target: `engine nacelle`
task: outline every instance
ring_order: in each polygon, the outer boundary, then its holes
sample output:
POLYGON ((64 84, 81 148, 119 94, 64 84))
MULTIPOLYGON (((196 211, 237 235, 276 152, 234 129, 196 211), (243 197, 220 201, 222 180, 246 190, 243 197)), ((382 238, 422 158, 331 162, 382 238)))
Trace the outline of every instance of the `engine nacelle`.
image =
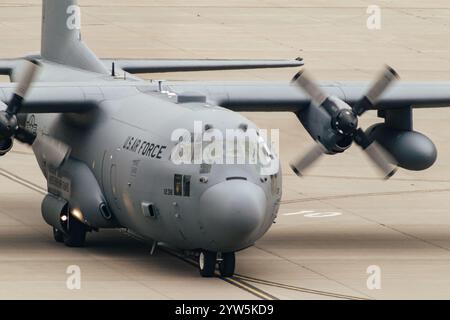
POLYGON ((418 171, 427 169, 433 165, 437 158, 437 150, 433 142, 427 137, 419 132, 395 129, 389 127, 385 124, 377 124, 370 127, 366 132, 368 136, 374 139, 392 155, 398 163, 398 166, 408 170, 418 171))
POLYGON ((67 213, 68 206, 68 202, 63 199, 50 194, 47 194, 42 203, 41 206, 42 215, 46 223, 55 228, 64 232, 65 231, 65 227, 61 218, 63 214, 67 213))
POLYGON ((46 167, 46 174, 50 196, 45 198, 42 208, 44 219, 51 225, 58 228, 59 224, 59 218, 66 201, 73 215, 87 225, 93 228, 116 228, 118 225, 111 212, 95 177, 89 167, 84 163, 69 157, 60 168, 57 169, 46 167))
MULTIPOLYGON (((323 108, 319 108, 312 106, 300 110, 296 115, 307 131, 314 140, 320 142, 325 148, 327 154, 332 154, 341 153, 348 149, 352 144, 352 137, 346 137, 337 133, 332 126, 332 118, 323 108)), ((337 98, 331 97, 336 105, 340 110, 349 108, 347 105, 337 98)))

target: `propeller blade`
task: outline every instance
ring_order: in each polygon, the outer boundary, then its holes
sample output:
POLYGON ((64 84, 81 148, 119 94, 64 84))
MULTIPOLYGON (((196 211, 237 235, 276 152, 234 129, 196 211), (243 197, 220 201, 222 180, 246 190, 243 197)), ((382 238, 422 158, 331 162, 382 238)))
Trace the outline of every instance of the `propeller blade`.
POLYGON ((6 112, 11 115, 15 115, 19 112, 25 97, 36 75, 39 65, 39 63, 35 60, 26 60, 26 65, 22 74, 21 73, 20 79, 14 91, 13 97, 8 105, 6 112))
POLYGON ((315 143, 317 144, 308 152, 304 155, 299 156, 292 161, 290 162, 290 166, 294 172, 297 176, 303 176, 303 172, 315 162, 323 155, 324 155, 326 151, 324 147, 319 143, 315 143))
POLYGON ((397 166, 392 164, 389 160, 389 156, 388 156, 386 151, 375 142, 373 142, 370 146, 365 149, 366 152, 369 157, 378 167, 381 171, 383 175, 385 180, 390 179, 397 171, 397 166))
POLYGON ((397 166, 394 161, 392 156, 383 148, 379 144, 374 141, 371 141, 362 129, 358 129, 354 139, 357 144, 365 151, 368 156, 380 170, 386 180, 390 178, 395 174, 397 170, 397 166))
POLYGON ((357 102, 353 109, 355 113, 359 116, 368 110, 372 109, 378 100, 388 87, 395 81, 400 78, 397 73, 393 68, 389 66, 385 66, 385 68, 382 72, 379 77, 371 87, 365 96, 361 100, 357 102))
POLYGON ((314 80, 307 75, 303 69, 294 76, 291 82, 293 84, 295 84, 305 91, 311 98, 314 104, 318 106, 322 105, 327 99, 328 95, 316 84, 314 80))

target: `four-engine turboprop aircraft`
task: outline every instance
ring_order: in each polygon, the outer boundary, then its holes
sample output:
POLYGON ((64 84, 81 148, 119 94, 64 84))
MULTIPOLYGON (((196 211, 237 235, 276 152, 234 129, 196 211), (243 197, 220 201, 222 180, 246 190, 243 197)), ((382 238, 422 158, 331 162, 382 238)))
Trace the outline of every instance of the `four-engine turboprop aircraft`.
MULTIPOLYGON (((201 276, 213 276, 217 265, 222 276, 232 276, 235 268, 235 252, 251 246, 267 232, 276 217, 282 193, 282 178, 277 155, 270 151, 256 126, 237 112, 245 111, 294 113, 317 144, 313 149, 290 164, 298 176, 321 155, 342 153, 354 143, 363 148, 385 177, 391 177, 397 166, 409 170, 425 170, 435 162, 437 154, 434 144, 425 136, 413 130, 412 108, 441 107, 450 105, 450 83, 400 83, 394 69, 387 67, 375 83, 353 82, 316 83, 304 72, 298 73, 291 82, 179 82, 145 81, 134 75, 141 73, 291 67, 303 66, 302 59, 289 61, 257 60, 154 60, 98 59, 80 39, 80 9, 74 0, 43 0, 42 46, 40 55, 18 59, 0 60, 0 74, 9 75, 13 83, 0 83, 0 96, 3 106, 0 116, 0 151, 2 156, 12 149, 14 139, 31 145, 41 169, 48 182, 48 193, 42 204, 42 216, 53 229, 55 240, 71 247, 83 246, 87 232, 107 228, 126 228, 134 233, 197 254, 201 276), (240 134, 256 132, 256 140, 245 140, 244 154, 253 146, 256 153, 265 156, 265 162, 227 164, 203 161, 177 163, 176 158, 191 158, 189 142, 195 141, 194 132, 199 121, 201 133, 222 132, 232 129, 240 134), (368 110, 377 110, 382 121, 365 131, 358 126, 358 117, 368 110), (174 139, 174 132, 180 129, 188 133, 174 139)), ((214 159, 215 152, 230 155, 229 149, 210 152, 214 159)), ((236 158, 240 154, 232 149, 231 156, 236 158)))

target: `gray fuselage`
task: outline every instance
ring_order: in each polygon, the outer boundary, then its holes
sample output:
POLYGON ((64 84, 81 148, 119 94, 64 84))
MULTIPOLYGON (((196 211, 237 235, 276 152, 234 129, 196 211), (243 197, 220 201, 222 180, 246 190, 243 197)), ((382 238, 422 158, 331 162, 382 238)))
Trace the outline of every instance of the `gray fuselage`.
MULTIPOLYGON (((130 230, 142 236, 187 250, 200 249, 222 252, 233 252, 250 246, 267 232, 276 217, 281 197, 281 174, 279 170, 269 175, 262 175, 256 164, 215 164, 208 166, 197 164, 175 164, 171 159, 171 154, 176 143, 170 139, 175 129, 194 130, 194 122, 199 121, 220 130, 237 129, 242 126, 257 129, 254 124, 239 114, 204 102, 178 103, 176 97, 166 92, 159 92, 156 84, 135 79, 121 80, 106 77, 104 85, 99 85, 98 75, 93 86, 80 88, 87 95, 104 95, 104 100, 97 110, 81 115, 27 114, 24 126, 30 130, 51 135, 72 147, 71 158, 81 161, 89 167, 96 179, 111 211, 119 226, 130 230), (150 205, 152 215, 148 212, 150 205)), ((46 76, 51 78, 53 72, 46 72, 44 65, 40 80, 45 81, 46 76)), ((40 155, 36 155, 41 167, 45 168, 40 155)), ((90 193, 88 184, 84 192, 90 193)), ((80 71, 72 70, 76 75, 80 71)))

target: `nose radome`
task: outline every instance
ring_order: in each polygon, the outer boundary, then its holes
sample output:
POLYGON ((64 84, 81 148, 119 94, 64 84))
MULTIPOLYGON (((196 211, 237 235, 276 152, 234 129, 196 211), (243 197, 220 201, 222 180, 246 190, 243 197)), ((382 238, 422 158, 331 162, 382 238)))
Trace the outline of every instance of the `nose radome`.
POLYGON ((250 182, 242 180, 230 180, 213 186, 206 190, 201 197, 200 201, 203 225, 209 238, 217 245, 232 250, 237 250, 240 245, 245 245, 252 240, 252 236, 263 226, 266 209, 266 197, 262 188, 250 182))

